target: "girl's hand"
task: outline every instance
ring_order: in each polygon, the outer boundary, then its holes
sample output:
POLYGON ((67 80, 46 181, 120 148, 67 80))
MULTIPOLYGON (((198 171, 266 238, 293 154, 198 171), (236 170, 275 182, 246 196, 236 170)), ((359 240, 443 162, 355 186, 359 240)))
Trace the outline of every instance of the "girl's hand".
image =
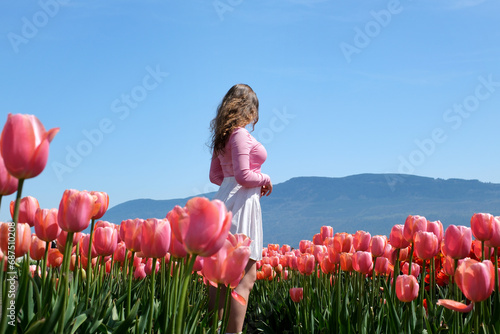
POLYGON ((272 192, 273 186, 271 182, 267 185, 265 185, 261 187, 261 197, 264 196, 269 196, 272 192))

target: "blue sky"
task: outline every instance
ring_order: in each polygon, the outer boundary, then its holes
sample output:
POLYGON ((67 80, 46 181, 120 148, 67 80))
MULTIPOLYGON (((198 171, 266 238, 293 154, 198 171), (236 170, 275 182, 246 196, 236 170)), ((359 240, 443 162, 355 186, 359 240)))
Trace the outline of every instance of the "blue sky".
MULTIPOLYGON (((8 113, 35 114, 47 128, 61 127, 52 143, 47 167, 40 176, 26 181, 23 194, 37 197, 42 207, 57 207, 65 189, 106 191, 110 196, 110 207, 135 198, 165 199, 186 197, 217 189, 208 180, 210 153, 206 144, 210 137, 209 124, 223 95, 235 83, 248 83, 260 99, 260 120, 252 134, 266 146, 268 159, 262 168, 276 184, 297 176, 317 176, 338 177, 362 173, 404 173, 440 178, 461 178, 500 183, 500 158, 498 142, 500 118, 500 2, 493 0, 349 1, 293 0, 271 1, 230 0, 210 1, 142 1, 20 0, 2 2, 0 14, 0 92, 0 120, 5 123, 8 113)), ((0 219, 8 220, 7 204, 14 196, 4 197, 0 219)))

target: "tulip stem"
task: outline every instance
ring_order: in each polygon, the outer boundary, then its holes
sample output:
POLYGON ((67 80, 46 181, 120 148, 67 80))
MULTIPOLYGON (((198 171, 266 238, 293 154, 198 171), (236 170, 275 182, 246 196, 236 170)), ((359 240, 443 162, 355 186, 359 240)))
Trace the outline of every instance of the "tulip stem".
MULTIPOLYGON (((24 179, 18 179, 18 189, 16 195, 15 205, 13 215, 14 229, 13 227, 12 235, 8 237, 13 239, 11 240, 14 240, 14 244, 16 243, 17 237, 16 238, 17 230, 17 225, 19 213, 19 210, 21 198, 24 179)), ((12 294, 8 294, 8 299, 6 304, 11 305, 12 301, 10 297, 11 295, 12 294)), ((14 249, 14 254, 15 252, 15 247, 14 249)), ((13 299, 15 302, 15 297, 13 299)), ((17 312, 17 308, 16 306, 16 310, 17 312)))
MULTIPOLYGON (((500 298, 498 270, 498 247, 494 247, 494 259, 495 279, 495 287, 494 306, 494 312, 497 311, 500 306, 499 298, 500 298)), ((498 319, 494 322, 498 323, 498 319)))
POLYGON ((430 300, 428 304, 426 305, 432 305, 434 306, 435 293, 436 285, 436 275, 435 262, 435 258, 431 258, 430 261, 431 261, 430 264, 431 265, 430 270, 430 290, 431 294, 430 295, 430 300))
POLYGON ((182 283, 180 300, 180 304, 178 310, 177 319, 176 323, 177 329, 176 333, 184 333, 184 318, 186 299, 188 287, 191 276, 192 271, 197 255, 193 254, 188 258, 187 265, 185 268, 184 274, 182 278, 182 283))
POLYGON ((92 247, 93 235, 94 229, 95 219, 91 219, 91 225, 89 241, 88 248, 87 257, 88 261, 87 266, 87 271, 86 282, 87 280, 86 289, 86 303, 89 303, 89 293, 91 281, 91 270, 92 256, 91 258, 92 252, 91 253, 92 247))
MULTIPOLYGON (((124 261, 123 261, 121 269, 122 269, 122 277, 123 287, 126 288, 128 281, 127 283, 128 275, 127 277, 128 269, 128 250, 129 249, 125 248, 124 255, 124 261)), ((124 291, 126 290, 125 288, 124 291)), ((120 287, 121 289, 121 286, 120 287)))
POLYGON ((16 231, 17 227, 17 224, 19 212, 20 203, 22 195, 22 191, 24 182, 24 179, 19 179, 18 182, 18 189, 16 194, 16 198, 13 216, 13 221, 16 225, 16 229, 14 229, 14 238, 15 236, 16 231))
POLYGON ((422 307, 423 307, 424 294, 425 288, 426 267, 426 260, 424 259, 423 261, 421 277, 420 296, 419 300, 421 308, 422 307))
POLYGON ((223 284, 219 283, 216 291, 215 303, 213 311, 212 321, 212 325, 213 333, 217 333, 218 324, 219 318, 219 306, 220 292, 223 284))
POLYGON ((497 293, 498 294, 500 293, 499 289, 498 264, 498 247, 494 247, 494 259, 495 277, 495 290, 497 293))
POLYGON ((47 263, 48 251, 50 246, 50 242, 46 241, 45 251, 44 256, 42 261, 42 265, 41 282, 41 291, 43 294, 43 289, 47 272, 46 274, 47 263))
POLYGON ((483 239, 481 242, 481 257, 482 255, 481 261, 484 261, 485 257, 485 252, 484 245, 485 247, 485 242, 483 239))
POLYGON ((152 258, 151 280, 151 289, 150 308, 149 313, 148 326, 147 333, 152 333, 152 329, 154 310, 155 290, 155 283, 156 263, 156 258, 152 258))
POLYGON ((399 275, 400 269, 400 263, 399 259, 400 253, 400 249, 399 247, 396 251, 396 256, 394 269, 393 273, 392 292, 394 298, 394 302, 397 302, 396 289, 396 280, 399 275))
POLYGON ((66 242, 63 260, 62 275, 62 281, 63 282, 59 281, 59 288, 60 298, 62 295, 63 301, 63 305, 58 331, 60 334, 64 333, 64 322, 67 306, 68 287, 69 281, 69 267, 71 255, 73 244, 73 238, 74 232, 68 232, 66 242))
POLYGON ((409 259, 408 275, 411 275, 412 269, 412 264, 414 248, 414 244, 412 241, 411 246, 410 254, 409 259))
POLYGON ((130 313, 131 299, 132 282, 133 272, 133 265, 135 253, 133 250, 131 253, 131 259, 129 265, 129 270, 128 274, 129 276, 127 296, 126 313, 127 318, 130 313))
POLYGON ((226 333, 230 312, 231 304, 231 299, 230 301, 231 295, 231 290, 230 286, 226 286, 226 291, 224 307, 221 328, 221 333, 226 333))

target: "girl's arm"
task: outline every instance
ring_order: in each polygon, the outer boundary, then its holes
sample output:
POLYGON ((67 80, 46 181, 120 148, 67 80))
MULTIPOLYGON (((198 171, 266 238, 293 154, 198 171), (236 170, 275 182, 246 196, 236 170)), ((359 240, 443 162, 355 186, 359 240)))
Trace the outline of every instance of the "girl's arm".
POLYGON ((222 183, 224 177, 222 169, 219 158, 217 156, 213 155, 212 157, 210 169, 209 176, 210 181, 215 184, 220 186, 222 183))

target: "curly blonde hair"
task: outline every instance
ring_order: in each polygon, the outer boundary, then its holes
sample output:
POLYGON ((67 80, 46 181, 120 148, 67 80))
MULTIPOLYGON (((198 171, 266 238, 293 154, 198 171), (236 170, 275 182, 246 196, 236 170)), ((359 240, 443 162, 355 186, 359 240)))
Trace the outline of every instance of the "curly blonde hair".
POLYGON ((237 84, 229 89, 218 107, 216 116, 211 122, 210 127, 212 134, 212 138, 210 147, 216 155, 224 152, 225 146, 233 130, 238 127, 243 127, 251 123, 253 128, 258 121, 259 115, 258 113, 259 103, 257 96, 250 86, 243 84, 237 84))

